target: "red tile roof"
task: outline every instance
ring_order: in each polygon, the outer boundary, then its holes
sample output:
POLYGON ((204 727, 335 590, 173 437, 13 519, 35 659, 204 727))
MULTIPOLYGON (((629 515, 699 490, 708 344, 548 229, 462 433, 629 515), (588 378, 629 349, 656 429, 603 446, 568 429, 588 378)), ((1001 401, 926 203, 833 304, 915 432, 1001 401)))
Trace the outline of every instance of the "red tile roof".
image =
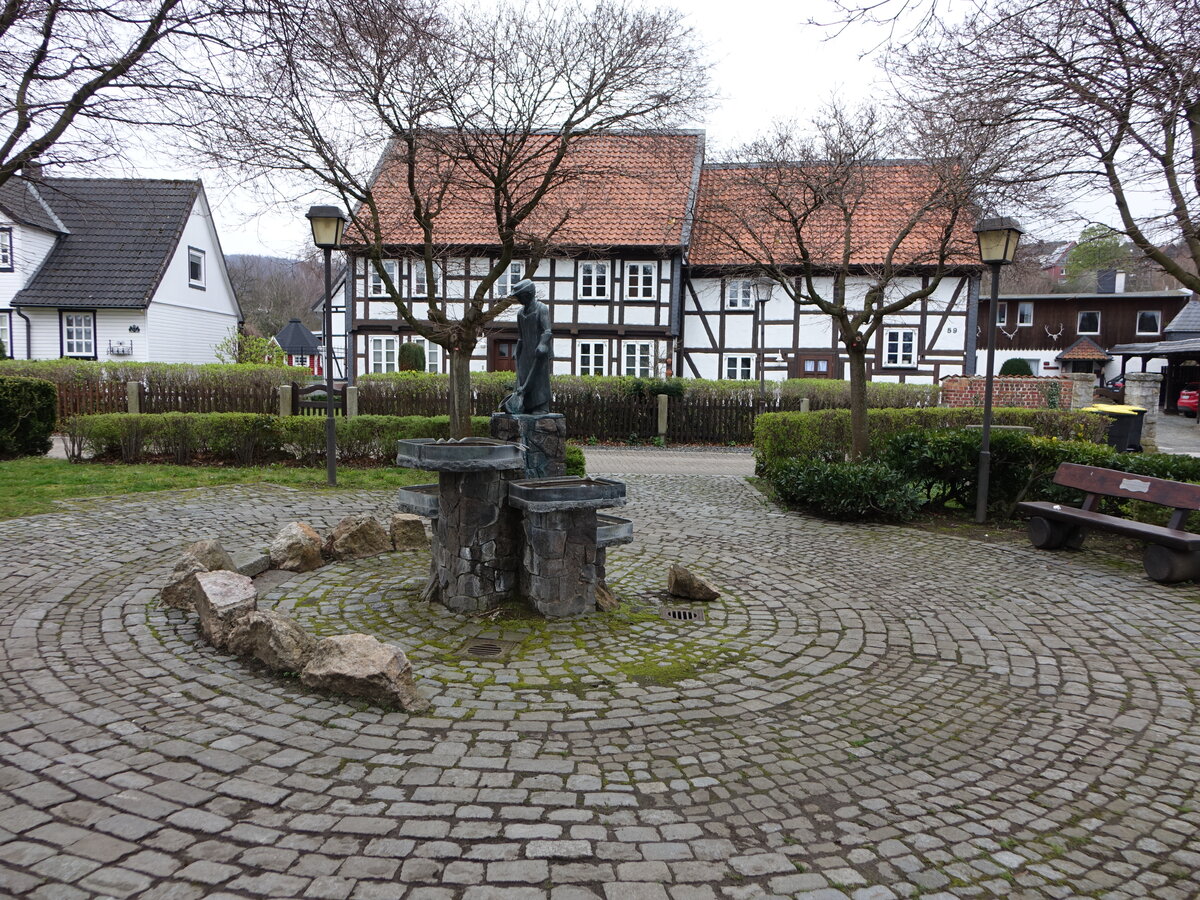
POLYGON ((1057 360, 1088 360, 1107 361, 1112 357, 1094 341, 1087 337, 1080 337, 1077 341, 1057 356, 1057 360))
MULTIPOLYGON (((775 221, 762 183, 767 172, 754 166, 706 166, 702 173, 694 236, 688 260, 691 265, 736 265, 756 261, 769 261, 783 265, 800 263, 799 249, 786 224, 775 221)), ((853 215, 850 238, 851 265, 878 265, 908 219, 926 198, 932 184, 929 167, 918 162, 888 162, 865 167, 866 184, 860 205, 853 215)), ((804 229, 804 239, 815 262, 829 264, 840 260, 844 244, 841 214, 829 209, 815 214, 804 229)), ((914 228, 893 259, 899 265, 935 264, 943 217, 932 214, 914 228)), ((980 265, 972 217, 964 215, 955 226, 951 260, 958 265, 980 265)))
MULTIPOLYGON (((680 246, 685 242, 690 210, 689 205, 702 159, 703 132, 672 132, 664 133, 617 133, 581 139, 567 155, 561 171, 572 174, 568 181, 553 188, 522 230, 538 237, 566 216, 566 221, 553 240, 558 246, 680 246)), ((498 245, 490 189, 463 165, 435 222, 435 242, 440 245, 498 245)), ((422 235, 412 218, 402 160, 385 160, 376 178, 374 192, 383 225, 383 243, 394 245, 422 244, 422 235)), ((346 241, 354 242, 353 228, 349 228, 346 241)))

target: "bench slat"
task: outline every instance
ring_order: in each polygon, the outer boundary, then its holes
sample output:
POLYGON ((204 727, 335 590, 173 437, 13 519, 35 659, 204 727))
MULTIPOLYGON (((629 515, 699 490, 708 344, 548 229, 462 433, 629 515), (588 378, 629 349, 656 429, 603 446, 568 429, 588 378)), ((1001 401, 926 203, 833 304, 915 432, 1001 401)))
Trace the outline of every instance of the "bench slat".
POLYGON ((1157 504, 1178 509, 1200 510, 1200 485, 1177 482, 1107 469, 1067 463, 1059 465, 1054 478, 1054 483, 1096 494, 1147 501, 1157 504))
POLYGON ((1180 550, 1200 551, 1200 535, 1068 506, 1042 501, 1028 501, 1018 504, 1018 509, 1029 514, 1078 525, 1121 534, 1180 550))

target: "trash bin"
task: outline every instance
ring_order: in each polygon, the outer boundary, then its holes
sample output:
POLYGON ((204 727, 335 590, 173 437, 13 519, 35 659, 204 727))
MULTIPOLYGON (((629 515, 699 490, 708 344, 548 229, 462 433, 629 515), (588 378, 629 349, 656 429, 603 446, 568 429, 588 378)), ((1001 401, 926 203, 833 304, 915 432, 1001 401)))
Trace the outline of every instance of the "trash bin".
POLYGON ((1142 407, 1123 405, 1097 403, 1084 408, 1080 411, 1099 413, 1108 416, 1111 420, 1107 433, 1107 443, 1121 452, 1142 452, 1141 435, 1146 409, 1142 407))

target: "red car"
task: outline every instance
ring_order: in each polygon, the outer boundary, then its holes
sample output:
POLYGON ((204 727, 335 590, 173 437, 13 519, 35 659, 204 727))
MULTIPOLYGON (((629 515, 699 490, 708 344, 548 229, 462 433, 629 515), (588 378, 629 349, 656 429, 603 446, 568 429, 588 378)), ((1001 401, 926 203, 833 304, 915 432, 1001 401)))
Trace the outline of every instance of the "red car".
POLYGON ((1177 403, 1178 409, 1185 415, 1192 417, 1197 416, 1198 402, 1200 399, 1200 383, 1193 382, 1186 385, 1179 395, 1177 403))

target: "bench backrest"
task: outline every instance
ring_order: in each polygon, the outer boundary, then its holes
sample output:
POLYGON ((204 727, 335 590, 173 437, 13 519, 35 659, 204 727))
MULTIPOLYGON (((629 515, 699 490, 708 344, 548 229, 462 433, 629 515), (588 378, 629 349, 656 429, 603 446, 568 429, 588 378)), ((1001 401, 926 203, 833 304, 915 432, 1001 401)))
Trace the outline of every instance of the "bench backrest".
POLYGON ((1054 477, 1054 483, 1078 489, 1094 494, 1141 500, 1177 509, 1200 510, 1200 485, 1173 481, 1102 468, 1066 463, 1059 466, 1054 477))

